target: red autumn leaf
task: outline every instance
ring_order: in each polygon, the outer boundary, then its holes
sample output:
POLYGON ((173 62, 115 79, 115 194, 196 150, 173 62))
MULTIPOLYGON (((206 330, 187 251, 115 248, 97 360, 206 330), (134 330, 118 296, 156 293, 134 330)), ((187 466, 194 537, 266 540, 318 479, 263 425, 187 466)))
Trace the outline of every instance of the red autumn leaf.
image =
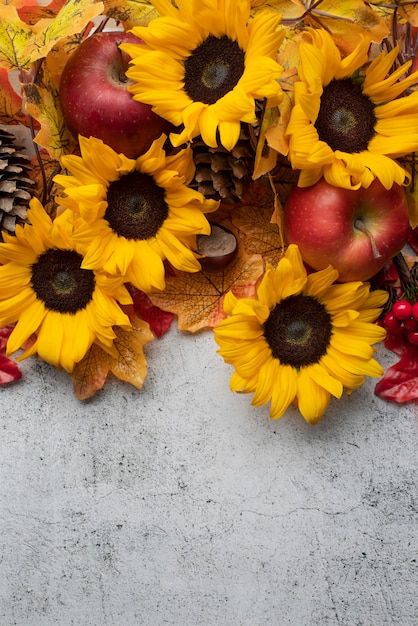
POLYGON ((383 377, 375 386, 375 395, 383 399, 403 403, 412 400, 418 399, 418 346, 410 344, 405 334, 404 329, 397 331, 388 333, 384 343, 386 347, 396 353, 401 357, 399 361, 387 369, 383 377))
MULTIPOLYGON (((0 354, 0 384, 8 384, 20 379, 22 375, 15 361, 11 360, 3 354, 0 354)), ((8 325, 0 328, 0 352, 3 353, 6 348, 7 341, 14 328, 14 325, 8 325)))
POLYGON ((0 353, 4 353, 6 349, 7 341, 14 328, 15 324, 11 324, 0 328, 0 353))
POLYGON ((8 384, 16 381, 20 379, 22 375, 16 363, 16 362, 1 354, 0 355, 0 384, 8 384))
POLYGON ((151 329, 158 338, 159 338, 169 330, 174 318, 174 313, 164 311, 159 307, 154 305, 148 296, 144 292, 139 290, 130 284, 128 288, 133 300, 134 310, 136 314, 144 320, 149 323, 151 329))

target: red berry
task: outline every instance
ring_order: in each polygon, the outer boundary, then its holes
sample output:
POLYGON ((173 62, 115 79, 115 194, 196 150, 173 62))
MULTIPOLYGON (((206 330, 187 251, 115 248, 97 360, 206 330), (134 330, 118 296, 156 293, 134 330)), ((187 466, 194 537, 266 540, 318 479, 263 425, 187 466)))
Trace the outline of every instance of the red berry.
POLYGON ((408 331, 407 334, 408 339, 411 344, 414 345, 418 346, 418 331, 408 331))
POLYGON ((406 329, 409 330, 417 330, 418 328, 418 320, 414 319, 416 318, 411 317, 406 320, 404 320, 403 324, 406 329))
POLYGON ((413 305, 412 310, 412 315, 414 318, 414 319, 418 320, 418 302, 417 302, 413 305))
POLYGON ((392 311, 396 317, 400 320, 405 320, 411 317, 412 311, 412 307, 411 303, 405 300, 399 300, 392 305, 392 311))
POLYGON ((383 323, 384 327, 388 330, 396 330, 400 328, 401 324, 401 323, 400 319, 396 317, 392 311, 388 311, 390 312, 386 313, 383 319, 383 323))

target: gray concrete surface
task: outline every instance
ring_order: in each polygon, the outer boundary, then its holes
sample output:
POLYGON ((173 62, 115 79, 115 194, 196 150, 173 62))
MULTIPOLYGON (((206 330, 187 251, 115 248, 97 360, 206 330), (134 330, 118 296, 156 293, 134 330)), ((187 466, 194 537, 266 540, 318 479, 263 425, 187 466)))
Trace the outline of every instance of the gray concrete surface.
MULTIPOLYGON (((373 381, 340 402, 335 401, 320 424, 311 428, 292 408, 280 422, 269 421, 267 408, 251 408, 249 396, 231 395, 228 385, 231 370, 217 354, 211 333, 192 336, 174 331, 146 346, 150 373, 141 392, 119 381, 109 379, 103 391, 86 404, 74 399, 69 377, 32 358, 23 364, 25 381, 11 388, 0 388, 1 451, 0 626, 134 626, 138 625, 221 626, 414 626, 418 623, 417 574, 417 465, 418 407, 390 405, 372 396, 373 381)), ((378 352, 385 366, 396 359, 382 349, 378 352)))

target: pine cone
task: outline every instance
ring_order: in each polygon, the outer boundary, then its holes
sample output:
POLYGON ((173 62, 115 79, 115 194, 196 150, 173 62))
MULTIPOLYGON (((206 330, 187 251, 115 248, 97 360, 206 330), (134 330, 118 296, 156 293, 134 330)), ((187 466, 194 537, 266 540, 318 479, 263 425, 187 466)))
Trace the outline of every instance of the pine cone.
POLYGON ((15 144, 15 136, 7 131, 0 129, 0 238, 2 230, 14 235, 16 224, 23 224, 27 222, 26 217, 27 211, 32 194, 30 190, 35 183, 30 177, 29 173, 31 169, 29 158, 23 152, 21 147, 15 144))
POLYGON ((194 140, 192 146, 196 171, 194 178, 190 186, 198 191, 207 198, 235 203, 240 200, 250 180, 254 164, 254 153, 247 128, 242 126, 240 137, 234 149, 230 152, 222 147, 212 148, 207 146, 199 136, 194 140))

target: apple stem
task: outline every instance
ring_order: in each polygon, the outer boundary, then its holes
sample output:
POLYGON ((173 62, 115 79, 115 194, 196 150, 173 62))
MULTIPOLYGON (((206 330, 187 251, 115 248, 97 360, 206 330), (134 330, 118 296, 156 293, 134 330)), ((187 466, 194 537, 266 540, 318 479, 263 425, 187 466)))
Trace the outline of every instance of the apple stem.
POLYGON ((126 57, 123 52, 118 45, 122 42, 115 42, 116 48, 117 46, 118 56, 118 77, 121 83, 128 82, 128 79, 126 75, 126 69, 127 71, 129 65, 126 61, 126 57))
POLYGON ((373 256, 376 259, 382 257, 377 247, 376 242, 370 230, 366 227, 361 219, 357 218, 354 223, 354 227, 358 230, 365 234, 369 239, 372 248, 373 256))

